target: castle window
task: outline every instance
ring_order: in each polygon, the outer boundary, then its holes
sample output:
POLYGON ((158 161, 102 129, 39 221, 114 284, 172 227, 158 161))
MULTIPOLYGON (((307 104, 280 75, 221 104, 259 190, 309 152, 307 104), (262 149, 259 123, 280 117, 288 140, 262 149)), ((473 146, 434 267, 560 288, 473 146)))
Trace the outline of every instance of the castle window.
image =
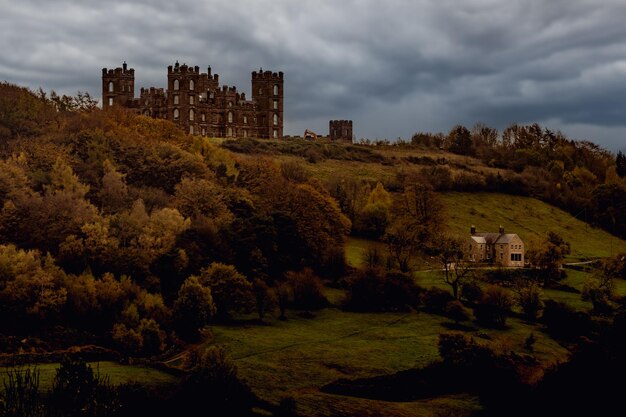
POLYGON ((189 83, 189 90, 192 90, 193 91, 195 87, 194 81, 192 80, 190 80, 189 83))
POLYGON ((261 95, 262 95, 263 91, 262 88, 259 88, 258 94, 261 95))
POLYGON ((273 103, 273 108, 274 110, 278 110, 278 104, 279 104, 278 100, 274 100, 273 103))
POLYGON ((228 123, 233 123, 233 114, 232 112, 228 112, 228 123))
POLYGON ((174 109, 173 115, 174 119, 174 120, 178 120, 179 118, 179 111, 178 109, 174 109))
POLYGON ((194 104, 194 96, 189 96, 189 104, 192 105, 194 104))
POLYGON ((194 115, 195 117, 194 111, 195 110, 191 109, 189 111, 189 120, 192 121, 194 120, 194 115))
POLYGON ((203 113, 201 115, 201 119, 204 123, 206 120, 206 115, 207 114, 203 113))
POLYGON ((209 97, 211 99, 215 98, 214 97, 214 93, 212 92, 210 92, 209 97))
POLYGON ((108 101, 108 105, 111 106, 113 106, 114 101, 112 97, 109 97, 108 101))
POLYGON ((273 137, 276 138, 278 138, 278 130, 274 129, 273 133, 273 137))
POLYGON ((174 95, 174 104, 177 105, 179 104, 179 97, 178 95, 174 95))
POLYGON ((273 116, 273 123, 274 125, 278 125, 278 116, 279 115, 275 114, 273 116))
POLYGON ((206 132, 205 127, 204 129, 203 127, 201 132, 202 136, 206 136, 206 132))
POLYGON ((114 84, 111 80, 108 84, 108 91, 110 92, 114 92, 114 84))
POLYGON ((247 138, 247 130, 244 129, 243 132, 243 137, 246 138, 247 138))
POLYGON ((174 81, 174 90, 177 90, 175 91, 179 90, 179 81, 180 80, 176 79, 174 81))
POLYGON ((247 124, 248 121, 247 116, 244 116, 243 119, 243 123, 246 124, 247 124))
POLYGON ((279 93, 279 88, 278 84, 275 84, 273 88, 273 93, 276 97, 279 93))
POLYGON ((230 126, 227 130, 227 137, 232 137, 232 135, 233 131, 231 127, 230 126))
POLYGON ((192 134, 193 136, 194 132, 194 128, 193 126, 189 126, 189 134, 192 134))

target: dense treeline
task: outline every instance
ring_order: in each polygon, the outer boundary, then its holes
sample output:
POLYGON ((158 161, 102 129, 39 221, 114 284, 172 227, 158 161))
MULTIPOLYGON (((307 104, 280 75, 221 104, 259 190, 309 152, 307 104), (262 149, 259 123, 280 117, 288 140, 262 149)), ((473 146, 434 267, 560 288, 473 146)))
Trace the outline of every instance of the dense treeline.
POLYGON ((447 134, 416 133, 410 142, 415 145, 445 149, 457 154, 471 156, 481 159, 487 166, 503 169, 502 173, 478 176, 467 173, 454 176, 444 168, 430 171, 435 187, 443 189, 499 191, 514 194, 531 195, 563 208, 576 215, 586 212, 585 220, 594 222, 608 231, 621 236, 626 236, 626 219, 617 213, 626 213, 626 158, 620 151, 616 156, 592 142, 571 140, 560 132, 554 132, 537 124, 523 125, 514 124, 499 132, 495 129, 479 123, 470 130, 463 126, 456 126, 447 134))
POLYGON ((263 158, 236 158, 202 138, 188 136, 169 122, 133 115, 121 110, 104 112, 92 107, 89 97, 61 98, 39 94, 5 83, 0 86, 0 311, 16 319, 2 322, 2 332, 30 332, 32 328, 64 324, 111 334, 111 342, 133 354, 157 354, 180 337, 193 338, 208 319, 228 319, 231 312, 252 312, 256 304, 261 303, 260 317, 276 298, 290 304, 302 269, 311 268, 311 274, 327 275, 343 271, 343 246, 351 224, 322 185, 263 158), (277 289, 284 284, 289 291, 277 289))

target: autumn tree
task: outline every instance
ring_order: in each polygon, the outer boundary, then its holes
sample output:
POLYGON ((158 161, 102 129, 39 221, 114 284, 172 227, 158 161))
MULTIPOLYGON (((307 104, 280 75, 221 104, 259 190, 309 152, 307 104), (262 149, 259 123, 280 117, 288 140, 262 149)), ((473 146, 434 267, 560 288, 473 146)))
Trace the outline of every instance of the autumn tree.
POLYGON ((526 255, 530 261, 532 265, 539 269, 546 283, 551 280, 560 279, 561 264, 566 255, 570 254, 570 245, 558 233, 550 231, 542 242, 534 242, 528 250, 526 255))
POLYGON ((211 292, 211 289, 201 284, 197 277, 192 276, 185 281, 178 292, 178 297, 175 302, 173 307, 174 323, 177 330, 182 336, 191 339, 197 339, 200 329, 207 324, 216 311, 211 292))
POLYGON ((375 188, 368 194, 367 202, 359 214, 358 222, 355 227, 363 234, 372 238, 379 238, 384 234, 390 220, 392 201, 391 197, 382 184, 378 182, 375 188))
POLYGON ((199 278, 200 283, 210 289, 217 309, 217 316, 223 319, 229 318, 233 312, 248 313, 252 312, 255 304, 255 298, 252 284, 248 281, 246 277, 237 271, 234 266, 220 263, 213 263, 207 267, 201 270, 199 278))
POLYGON ((455 299, 459 300, 459 290, 465 281, 472 277, 472 271, 468 262, 464 259, 463 244, 462 240, 458 238, 446 235, 442 235, 430 246, 430 251, 436 255, 443 272, 443 279, 445 283, 451 287, 455 299))

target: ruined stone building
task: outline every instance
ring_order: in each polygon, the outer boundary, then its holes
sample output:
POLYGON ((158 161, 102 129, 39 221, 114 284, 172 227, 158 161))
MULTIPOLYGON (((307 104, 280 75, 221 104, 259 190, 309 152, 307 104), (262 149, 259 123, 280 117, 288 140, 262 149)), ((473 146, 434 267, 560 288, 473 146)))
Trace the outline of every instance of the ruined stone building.
POLYGON ((352 120, 331 120, 329 123, 329 136, 331 140, 336 141, 335 140, 353 142, 353 124, 352 120))
POLYGON ((209 66, 207 73, 200 73, 199 66, 191 67, 177 64, 168 67, 167 80, 167 88, 141 88, 139 98, 135 97, 134 70, 124 62, 121 68, 112 69, 102 68, 102 96, 103 110, 113 106, 121 106, 150 117, 171 120, 190 134, 215 137, 283 138, 283 72, 261 71, 253 71, 251 79, 252 89, 252 98, 248 100, 245 94, 237 91, 236 87, 220 86, 218 74, 213 74, 209 66))

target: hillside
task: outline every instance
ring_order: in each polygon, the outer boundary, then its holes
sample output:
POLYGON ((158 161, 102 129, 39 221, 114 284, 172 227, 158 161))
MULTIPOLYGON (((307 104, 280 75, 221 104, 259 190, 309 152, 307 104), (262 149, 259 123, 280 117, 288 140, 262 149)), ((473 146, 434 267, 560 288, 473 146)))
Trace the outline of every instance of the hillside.
POLYGON ((571 261, 602 257, 607 257, 626 252, 626 241, 614 236, 603 230, 592 226, 562 210, 533 198, 492 193, 469 193, 449 192, 440 194, 445 204, 447 224, 452 230, 460 234, 467 234, 471 225, 475 225, 478 231, 496 231, 501 224, 507 231, 518 234, 526 244, 541 240, 549 230, 556 232, 571 244, 571 254, 567 257, 571 261))

